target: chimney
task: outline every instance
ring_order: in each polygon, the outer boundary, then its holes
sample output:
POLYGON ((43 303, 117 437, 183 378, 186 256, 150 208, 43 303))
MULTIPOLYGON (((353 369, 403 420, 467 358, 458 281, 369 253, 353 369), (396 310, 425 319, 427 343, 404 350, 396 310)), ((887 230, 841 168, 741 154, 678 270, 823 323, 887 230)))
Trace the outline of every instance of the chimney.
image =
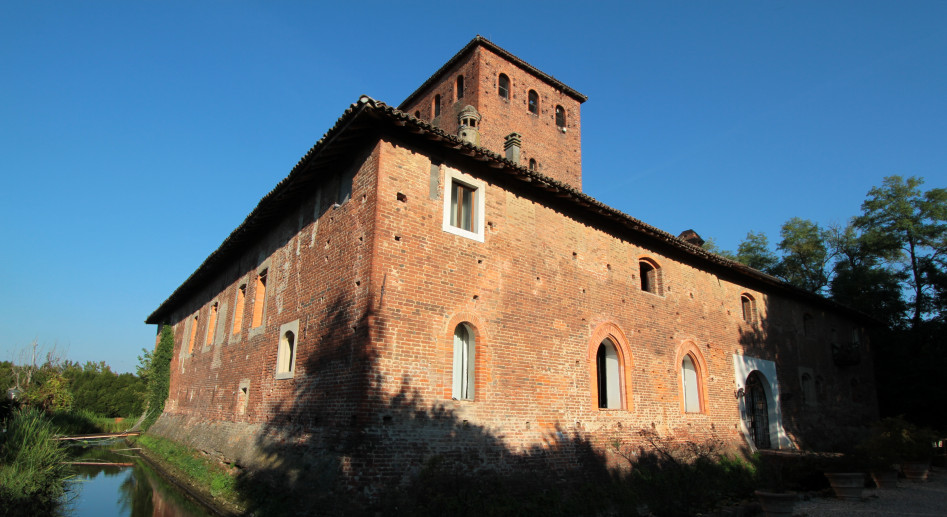
POLYGON ((521 140, 522 138, 520 134, 513 132, 505 137, 505 142, 504 146, 506 159, 513 162, 518 165, 520 162, 521 140))
POLYGON ((461 111, 458 116, 459 125, 458 136, 461 140, 476 145, 480 145, 480 136, 478 126, 481 119, 481 116, 473 106, 467 105, 461 111))
POLYGON ((705 242, 692 228, 681 233, 678 237, 680 239, 696 246, 701 247, 705 242))

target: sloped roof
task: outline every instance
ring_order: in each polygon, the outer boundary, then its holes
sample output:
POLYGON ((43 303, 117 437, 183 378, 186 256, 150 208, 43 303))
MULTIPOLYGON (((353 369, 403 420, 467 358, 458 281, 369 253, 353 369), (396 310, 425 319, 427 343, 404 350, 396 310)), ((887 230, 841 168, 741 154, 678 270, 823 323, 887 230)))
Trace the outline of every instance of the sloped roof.
POLYGON ((865 314, 789 284, 777 278, 705 250, 600 202, 567 184, 535 172, 492 151, 465 141, 403 111, 363 95, 343 113, 332 128, 300 159, 287 176, 265 195, 247 217, 222 243, 144 322, 151 324, 162 323, 178 305, 205 286, 223 268, 228 266, 258 241, 307 195, 319 180, 321 170, 333 170, 341 161, 350 159, 354 149, 364 145, 383 131, 400 133, 407 137, 421 138, 449 153, 456 153, 481 162, 500 173, 518 181, 523 187, 578 215, 588 216, 604 225, 608 222, 636 236, 656 241, 705 265, 723 269, 747 280, 765 284, 784 294, 843 312, 865 321, 876 321, 865 314))
POLYGON ((553 77, 543 72, 482 36, 477 35, 464 47, 451 58, 398 106, 399 109, 404 109, 414 101, 434 84, 440 81, 442 76, 450 70, 470 52, 480 45, 487 48, 521 68, 536 76, 556 89, 583 103, 589 99, 587 97, 553 77))

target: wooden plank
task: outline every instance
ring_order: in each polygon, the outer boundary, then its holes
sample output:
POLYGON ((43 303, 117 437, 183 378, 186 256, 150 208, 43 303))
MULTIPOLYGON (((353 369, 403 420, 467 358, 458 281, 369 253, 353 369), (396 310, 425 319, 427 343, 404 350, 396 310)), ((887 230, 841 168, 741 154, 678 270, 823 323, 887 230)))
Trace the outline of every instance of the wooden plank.
POLYGON ((56 437, 52 439, 59 441, 76 440, 104 439, 107 438, 113 438, 131 436, 136 436, 140 435, 140 432, 124 432, 122 433, 105 433, 84 435, 74 436, 56 437))

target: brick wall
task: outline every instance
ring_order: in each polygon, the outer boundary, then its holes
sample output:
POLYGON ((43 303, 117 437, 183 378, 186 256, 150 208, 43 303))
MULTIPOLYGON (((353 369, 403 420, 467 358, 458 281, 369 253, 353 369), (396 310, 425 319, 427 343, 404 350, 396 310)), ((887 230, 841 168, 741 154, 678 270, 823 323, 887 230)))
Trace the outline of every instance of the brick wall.
POLYGON ((362 487, 409 476, 433 456, 494 468, 575 468, 587 452, 603 464, 620 465, 614 443, 636 444, 643 429, 683 439, 721 439, 737 446, 744 443, 733 356, 748 356, 776 362, 782 425, 797 445, 812 445, 836 430, 876 415, 867 338, 860 334, 862 362, 842 369, 833 362, 831 342, 845 342, 857 327, 851 320, 744 281, 724 269, 711 267, 655 243, 611 231, 535 192, 512 184, 497 171, 471 161, 441 161, 410 142, 386 139, 356 157, 353 166, 323 180, 317 192, 288 215, 260 244, 229 266, 201 294, 174 311, 175 346, 170 398, 156 431, 226 458, 264 468, 271 464, 304 464, 340 474, 343 484, 362 487), (445 170, 450 169, 484 182, 485 210, 483 243, 443 231, 445 170), (476 346, 474 400, 451 399, 453 334, 461 322, 472 328, 476 346), (595 353, 605 337, 616 345, 622 362, 622 409, 598 409, 595 353), (689 352, 696 360, 700 374, 702 411, 684 412, 680 361, 689 352), (294 376, 283 379, 275 375, 280 327, 298 322, 294 376), (264 324, 250 329, 256 275, 267 268, 264 324), (659 295, 641 291, 639 260, 645 258, 660 267, 659 295), (803 370, 819 380, 818 399, 804 403, 800 381, 803 370), (241 329, 232 332, 237 289, 248 285, 241 329), (746 293, 757 304, 752 323, 744 321, 740 298, 746 293), (206 342, 208 314, 215 302, 219 311, 211 342, 206 342), (195 313, 199 317, 194 352, 185 353, 195 313), (340 185, 352 180, 351 198, 337 206, 340 185), (246 401, 241 400, 240 387, 249 385, 246 401))

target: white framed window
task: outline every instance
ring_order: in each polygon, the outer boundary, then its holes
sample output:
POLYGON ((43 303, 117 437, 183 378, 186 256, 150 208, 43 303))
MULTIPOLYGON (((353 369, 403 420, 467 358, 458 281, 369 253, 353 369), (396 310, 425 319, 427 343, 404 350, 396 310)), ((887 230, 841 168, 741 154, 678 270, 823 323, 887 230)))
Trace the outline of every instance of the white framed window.
POLYGON ((474 333, 466 323, 461 323, 455 329, 454 336, 452 378, 452 398, 459 400, 474 400, 475 384, 475 363, 476 347, 474 333))
POLYGON ((295 364, 298 346, 298 334, 299 320, 294 320, 293 322, 287 323, 280 327, 279 341, 278 345, 276 370, 275 375, 277 379, 281 379, 292 378, 295 374, 295 364))
POLYGON ((444 201, 442 229, 449 233, 483 242, 484 234, 485 183, 455 169, 444 166, 444 201))

